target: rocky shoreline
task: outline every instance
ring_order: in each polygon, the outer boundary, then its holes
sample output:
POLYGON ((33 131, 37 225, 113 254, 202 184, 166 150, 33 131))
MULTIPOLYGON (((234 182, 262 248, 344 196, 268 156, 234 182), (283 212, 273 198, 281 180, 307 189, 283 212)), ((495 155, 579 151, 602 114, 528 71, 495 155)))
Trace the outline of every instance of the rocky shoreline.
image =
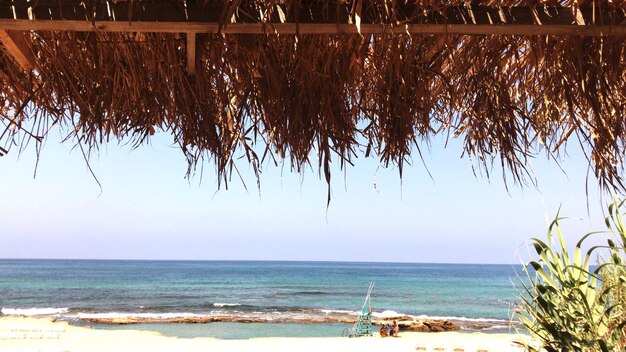
POLYGON ((421 332, 436 332, 457 331, 461 329, 460 326, 449 320, 441 320, 435 319, 423 320, 415 319, 408 317, 401 317, 394 319, 377 320, 373 321, 374 324, 380 326, 387 324, 392 325, 395 319, 399 327, 400 331, 421 332))
MULTIPOLYGON (((80 317, 79 321, 94 323, 112 325, 123 325, 148 323, 174 323, 197 324, 219 322, 258 323, 289 323, 308 324, 331 323, 345 323, 350 324, 355 322, 357 318, 351 317, 336 317, 328 316, 316 318, 316 317, 301 318, 291 317, 284 317, 273 319, 262 317, 211 316, 173 317, 169 318, 163 317, 139 317, 129 316, 127 317, 80 317)), ((391 324, 394 319, 397 321, 401 331, 428 332, 433 332, 456 331, 461 329, 460 326, 448 320, 437 320, 435 319, 423 320, 414 319, 407 316, 392 318, 374 319, 373 324, 379 326, 386 324, 391 324)))
POLYGON ((279 317, 275 318, 246 316, 194 316, 188 317, 184 316, 167 318, 168 317, 138 317, 131 316, 127 317, 79 317, 78 320, 86 322, 115 325, 120 325, 150 323, 178 323, 197 324, 219 322, 252 323, 291 323, 308 324, 331 323, 353 323, 357 320, 353 318, 331 317, 309 317, 305 318, 291 317, 279 317))

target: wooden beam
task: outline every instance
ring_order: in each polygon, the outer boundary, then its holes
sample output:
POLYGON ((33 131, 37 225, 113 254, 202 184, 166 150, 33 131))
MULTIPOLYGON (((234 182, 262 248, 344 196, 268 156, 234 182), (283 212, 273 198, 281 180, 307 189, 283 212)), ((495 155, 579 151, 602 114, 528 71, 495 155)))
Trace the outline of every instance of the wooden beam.
POLYGON ((186 47, 187 51, 187 57, 188 73, 191 77, 195 75, 196 65, 196 32, 187 32, 186 35, 187 43, 186 47))
POLYGON ((6 31, 0 28, 0 41, 10 56, 26 71, 34 69, 35 64, 35 60, 31 50, 24 38, 23 33, 12 31, 6 31))
MULTIPOLYGON (((39 0, 35 1, 12 1, 8 4, 0 1, 0 19, 55 20, 141 22, 184 22, 221 23, 227 25, 233 18, 235 23, 275 23, 348 24, 354 20, 353 5, 355 1, 335 1, 337 6, 328 6, 321 1, 306 1, 284 0, 278 5, 274 2, 250 1, 91 1, 86 5, 84 0, 39 0), (281 6, 281 11, 277 11, 276 6, 281 6), (231 17, 225 16, 226 13, 232 13, 231 17)), ((361 24, 376 24, 380 23, 395 24, 401 23, 418 24, 512 24, 527 25, 531 24, 568 25, 572 24, 601 25, 625 25, 626 15, 622 7, 593 2, 586 6, 548 6, 494 6, 478 5, 473 1, 441 8, 424 6, 417 1, 395 1, 391 13, 382 11, 377 0, 360 0, 362 7, 361 24)))
MULTIPOLYGON (((361 24, 361 34, 450 34, 473 35, 566 35, 589 36, 626 36, 626 25, 575 25, 495 24, 411 24, 396 26, 385 24, 361 24)), ((92 31, 113 32, 191 33, 218 33, 220 29, 219 23, 192 22, 159 22, 81 21, 59 20, 20 20, 0 19, 0 29, 8 31, 71 31, 88 32, 92 31)), ((356 26, 348 24, 339 24, 285 23, 275 24, 253 23, 231 23, 221 28, 221 33, 232 34, 295 35, 297 26, 299 35, 324 34, 358 34, 356 26)))

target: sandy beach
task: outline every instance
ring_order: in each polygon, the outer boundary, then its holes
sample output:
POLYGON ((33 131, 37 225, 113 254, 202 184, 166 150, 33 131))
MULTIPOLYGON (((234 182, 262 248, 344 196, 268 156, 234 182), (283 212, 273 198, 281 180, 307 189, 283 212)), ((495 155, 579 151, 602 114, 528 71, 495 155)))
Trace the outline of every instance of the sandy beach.
POLYGON ((201 338, 187 339, 164 336, 154 332, 127 330, 101 330, 72 326, 64 322, 56 322, 46 318, 4 317, 0 319, 0 351, 125 351, 314 351, 375 351, 379 352, 424 351, 479 352, 483 351, 496 352, 520 352, 524 350, 512 342, 525 336, 509 334, 459 333, 455 332, 435 333, 402 333, 399 338, 382 338, 378 337, 344 338, 339 337, 323 338, 258 338, 242 340, 223 340, 211 338, 201 338))

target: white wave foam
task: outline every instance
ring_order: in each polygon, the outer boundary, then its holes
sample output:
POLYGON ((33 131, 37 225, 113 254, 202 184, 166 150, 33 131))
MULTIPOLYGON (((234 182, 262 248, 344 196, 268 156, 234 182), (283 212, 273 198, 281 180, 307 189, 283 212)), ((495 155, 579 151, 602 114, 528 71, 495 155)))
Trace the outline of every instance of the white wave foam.
POLYGON ((68 312, 68 308, 27 308, 23 309, 15 308, 2 308, 0 310, 3 315, 31 316, 37 316, 56 315, 63 314, 68 312))
MULTIPOLYGON (((230 311, 213 310, 201 313, 180 312, 158 313, 136 312, 113 312, 91 313, 82 313, 68 314, 69 308, 2 308, 0 311, 3 315, 12 316, 55 316, 62 315, 79 319, 107 319, 170 320, 192 318, 200 319, 208 317, 254 317, 265 318, 269 321, 282 317, 290 319, 300 319, 305 320, 311 318, 316 318, 314 313, 312 317, 305 313, 285 312, 267 312, 257 311, 244 313, 235 311, 230 311)), ((420 320, 450 320, 455 321, 463 325, 474 323, 479 323, 490 325, 489 329, 498 329, 507 327, 516 321, 491 318, 471 318, 459 316, 445 316, 411 315, 390 310, 386 310, 381 312, 373 312, 372 316, 378 319, 389 319, 403 317, 409 317, 420 320)), ((343 315, 356 316, 361 313, 358 311, 335 309, 313 309, 321 314, 328 316, 337 315, 343 315)), ((238 306, 241 304, 233 303, 214 303, 215 307, 234 306, 238 306)))
POLYGON ((382 312, 373 312, 372 315, 373 317, 385 319, 388 318, 394 318, 398 317, 409 316, 409 315, 396 312, 397 311, 388 310, 386 310, 382 312))
POLYGON ((419 315, 414 318, 423 319, 448 320, 462 321, 471 322, 509 322, 509 320, 506 320, 494 318, 470 318, 466 317, 448 316, 435 316, 419 315))
POLYGON ((355 315, 359 315, 360 313, 356 311, 344 310, 323 309, 322 309, 317 310, 320 311, 325 314, 328 315, 335 313, 333 314, 340 314, 355 315))
POLYGON ((241 306, 241 304, 237 303, 213 303, 213 306, 218 307, 228 307, 237 306, 241 306))
MULTIPOLYGON (((451 320, 459 322, 472 323, 491 323, 495 327, 509 326, 510 321, 508 320, 493 318, 473 318, 454 316, 440 316, 418 315, 413 315, 390 310, 385 310, 381 312, 372 312, 372 317, 379 319, 389 319, 407 317, 419 320, 451 320)), ((361 313, 357 311, 342 310, 324 309, 318 309, 327 315, 336 314, 341 314, 358 315, 361 313)))
MULTIPOLYGON (((473 318, 453 316, 440 316, 418 315, 413 315, 390 310, 385 310, 381 312, 372 312, 372 317, 379 319, 389 319, 407 317, 419 320, 451 320, 459 322, 476 323, 490 323, 507 324, 511 321, 502 319, 490 318, 473 318)), ((318 309, 316 310, 328 315, 337 314, 360 315, 359 311, 324 309, 318 309)))

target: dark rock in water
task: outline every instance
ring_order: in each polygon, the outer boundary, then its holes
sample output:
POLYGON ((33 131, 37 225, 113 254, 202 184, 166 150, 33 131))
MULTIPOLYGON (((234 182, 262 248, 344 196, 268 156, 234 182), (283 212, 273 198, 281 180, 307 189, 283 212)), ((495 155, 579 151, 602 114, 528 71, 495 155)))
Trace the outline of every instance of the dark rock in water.
POLYGON ((427 325, 422 322, 417 322, 405 327, 401 327, 401 330, 407 331, 422 332, 431 332, 430 326, 427 325))
MULTIPOLYGON (((435 332, 456 331, 460 330, 460 326, 448 320, 399 320, 396 319, 400 329, 400 331, 425 332, 435 332)), ((387 324, 391 325, 393 323, 393 319, 391 320, 387 320, 375 321, 375 324, 380 325, 387 324)))
POLYGON ((85 317, 79 318, 81 321, 93 323, 117 325, 161 323, 176 323, 197 324, 219 322, 256 323, 294 323, 305 324, 328 323, 354 323, 357 319, 350 317, 343 318, 335 317, 317 317, 309 318, 287 317, 275 318, 271 317, 237 316, 203 316, 198 316, 158 317, 131 316, 110 318, 108 317, 85 317))
POLYGON ((465 325, 465 328, 469 330, 483 330, 490 329, 494 326, 492 324, 482 323, 473 323, 465 325))
POLYGON ((431 332, 441 332, 445 331, 445 330, 441 324, 438 324, 434 322, 425 322, 424 326, 425 325, 428 326, 431 332))
MULTIPOLYGON (((117 317, 87 316, 79 317, 81 321, 93 323, 117 325, 148 323, 178 323, 197 324, 219 322, 256 323, 290 323, 307 324, 330 323, 344 323, 351 324, 356 321, 356 317, 352 316, 311 316, 307 317, 291 316, 284 316, 278 317, 261 315, 261 316, 206 315, 156 316, 148 316, 142 315, 134 316, 130 315, 117 317)), ((401 331, 431 332, 452 331, 460 330, 459 326, 448 320, 419 320, 410 316, 399 316, 395 317, 386 317, 380 320, 375 319, 373 323, 380 326, 384 324, 392 325, 394 319, 398 324, 401 331)))

